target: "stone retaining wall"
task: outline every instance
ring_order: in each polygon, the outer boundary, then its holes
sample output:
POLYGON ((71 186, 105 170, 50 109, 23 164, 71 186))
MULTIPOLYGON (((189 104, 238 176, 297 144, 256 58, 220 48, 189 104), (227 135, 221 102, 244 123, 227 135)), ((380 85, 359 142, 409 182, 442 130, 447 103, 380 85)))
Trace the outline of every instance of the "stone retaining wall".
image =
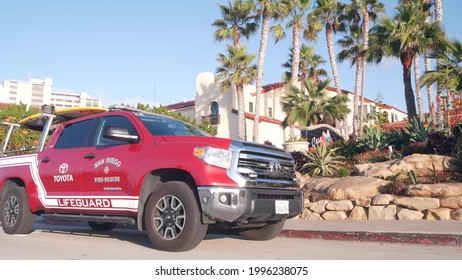
POLYGON ((305 208, 301 216, 302 219, 311 220, 343 220, 347 219, 360 220, 457 220, 462 220, 462 196, 456 197, 439 198, 425 197, 403 197, 386 194, 380 194, 370 198, 362 197, 351 200, 321 200, 314 202, 305 201, 305 208))

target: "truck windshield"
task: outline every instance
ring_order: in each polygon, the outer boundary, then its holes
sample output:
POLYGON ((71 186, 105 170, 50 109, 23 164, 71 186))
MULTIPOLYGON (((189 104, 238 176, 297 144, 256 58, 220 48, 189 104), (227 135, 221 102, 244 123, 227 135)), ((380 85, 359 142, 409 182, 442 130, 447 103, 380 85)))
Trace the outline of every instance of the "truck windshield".
POLYGON ((172 118, 155 115, 142 114, 137 116, 152 135, 157 136, 211 136, 211 135, 200 129, 194 126, 172 118))

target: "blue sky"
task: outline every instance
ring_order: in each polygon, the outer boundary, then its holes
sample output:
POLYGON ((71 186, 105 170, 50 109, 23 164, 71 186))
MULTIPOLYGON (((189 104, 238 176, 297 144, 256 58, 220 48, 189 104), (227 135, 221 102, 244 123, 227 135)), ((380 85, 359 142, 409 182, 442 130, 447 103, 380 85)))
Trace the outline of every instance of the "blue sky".
MULTIPOLYGON (((31 78, 52 78, 55 91, 86 92, 93 97, 102 99, 105 106, 122 103, 135 105, 139 102, 165 105, 194 99, 196 76, 202 72, 214 72, 218 64, 216 60, 218 53, 225 52, 226 42, 215 42, 211 23, 221 16, 218 5, 229 1, 209 0, 150 1, 146 0, 81 0, 77 1, 49 0, 1 0, 0 5, 0 25, 3 31, 0 46, 0 80, 8 79, 25 81, 31 78)), ((385 59, 380 65, 369 66, 366 75, 366 97, 375 100, 378 93, 383 96, 384 102, 405 111, 401 66, 398 60, 385 59)), ((270 38, 264 69, 264 84, 280 82, 283 70, 280 66, 288 59, 289 38, 277 44, 270 38)), ((462 40, 461 22, 462 0, 444 0, 443 15, 444 26, 449 36, 462 40)), ((339 65, 340 82, 343 89, 354 91, 354 69, 346 62, 339 65)), ((328 60, 323 33, 320 33, 316 47, 318 53, 328 60)), ((259 33, 248 41, 244 41, 250 52, 258 53, 259 33)), ((391 12, 398 0, 384 0, 387 10, 391 12)), ((330 67, 327 62, 324 66, 330 73, 330 67)))

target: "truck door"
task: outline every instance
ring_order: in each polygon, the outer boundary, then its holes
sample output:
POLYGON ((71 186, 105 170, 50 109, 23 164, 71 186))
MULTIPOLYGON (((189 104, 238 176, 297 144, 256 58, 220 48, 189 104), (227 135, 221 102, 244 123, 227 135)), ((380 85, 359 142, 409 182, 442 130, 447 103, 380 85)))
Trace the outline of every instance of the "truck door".
MULTIPOLYGON (((53 198, 56 200, 45 200, 48 201, 57 201, 57 204, 63 206, 63 199, 69 199, 80 195, 81 191, 81 167, 83 158, 88 145, 88 136, 93 120, 90 119, 70 124, 63 128, 54 146, 49 146, 39 155, 39 173, 45 189, 39 191, 47 198, 53 198)), ((48 207, 53 207, 57 205, 44 205, 48 207)))
POLYGON ((136 211, 138 198, 135 193, 136 177, 136 171, 140 149, 139 141, 129 141, 115 140, 107 136, 107 132, 115 129, 120 132, 131 136, 139 140, 139 133, 131 121, 126 116, 106 116, 98 119, 98 123, 94 136, 92 148, 88 150, 86 157, 82 163, 82 196, 102 198, 110 206, 111 210, 118 211, 136 211))

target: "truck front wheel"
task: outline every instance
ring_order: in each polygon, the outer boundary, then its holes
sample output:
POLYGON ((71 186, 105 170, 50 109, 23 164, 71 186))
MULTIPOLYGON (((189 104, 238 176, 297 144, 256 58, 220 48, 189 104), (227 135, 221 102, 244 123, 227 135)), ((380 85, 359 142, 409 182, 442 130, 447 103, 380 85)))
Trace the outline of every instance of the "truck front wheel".
POLYGON ((0 206, 1 221, 4 232, 8 234, 27 234, 33 231, 33 225, 35 221, 36 216, 30 211, 27 201, 27 196, 25 188, 21 187, 12 187, 6 194, 0 206))
POLYGON ((285 219, 281 221, 273 224, 269 224, 259 229, 248 229, 239 231, 239 233, 244 239, 251 240, 259 240, 261 241, 273 239, 279 235, 283 228, 285 223, 285 219))
POLYGON ((207 229, 207 225, 201 223, 201 215, 196 197, 193 191, 186 183, 178 181, 165 182, 152 193, 147 202, 145 217, 145 223, 148 235, 155 248, 160 250, 177 252, 190 250, 198 245, 204 239, 207 229))

